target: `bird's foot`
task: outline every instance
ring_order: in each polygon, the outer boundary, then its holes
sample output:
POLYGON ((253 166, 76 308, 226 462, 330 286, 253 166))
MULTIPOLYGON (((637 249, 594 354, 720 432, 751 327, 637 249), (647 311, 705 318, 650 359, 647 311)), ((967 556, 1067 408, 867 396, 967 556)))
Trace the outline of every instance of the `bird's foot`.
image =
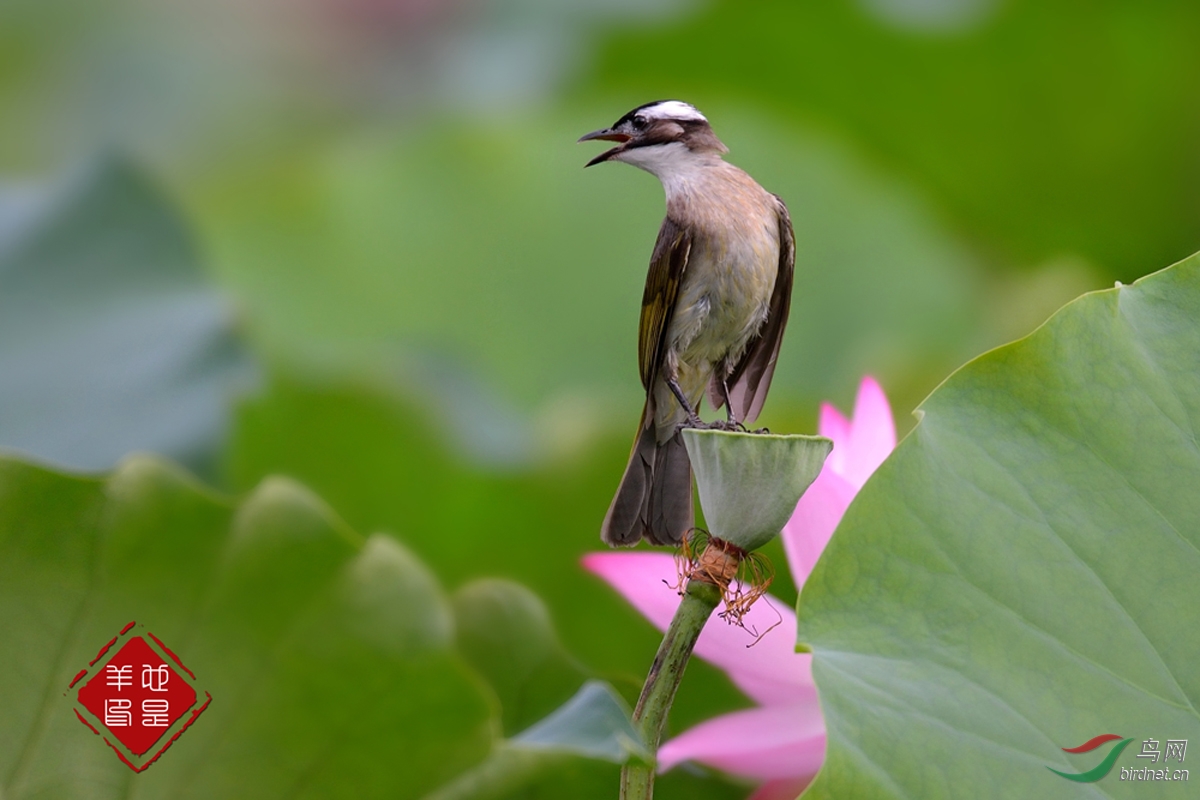
POLYGON ((709 429, 731 432, 748 432, 747 428, 740 422, 733 420, 716 420, 708 425, 709 429))
POLYGON ((681 429, 686 427, 695 428, 706 428, 705 424, 700 418, 680 386, 674 378, 668 378, 666 382, 670 390, 674 394, 680 405, 687 415, 687 422, 679 426, 681 429))

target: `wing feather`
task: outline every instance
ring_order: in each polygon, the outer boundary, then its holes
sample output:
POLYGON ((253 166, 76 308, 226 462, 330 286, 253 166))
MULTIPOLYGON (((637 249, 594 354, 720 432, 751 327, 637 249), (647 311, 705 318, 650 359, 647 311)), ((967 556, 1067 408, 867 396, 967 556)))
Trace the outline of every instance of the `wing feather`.
POLYGON ((669 346, 668 333, 691 248, 691 237, 688 230, 668 216, 663 222, 651 257, 643 299, 639 330, 639 368, 643 386, 650 392, 669 346))
POLYGON ((744 354, 732 371, 728 380, 730 400, 736 418, 743 422, 752 422, 760 412, 772 379, 789 312, 794 273, 795 243, 793 228, 787 208, 781 198, 775 195, 780 241, 778 270, 766 320, 755 337, 748 344, 744 354))

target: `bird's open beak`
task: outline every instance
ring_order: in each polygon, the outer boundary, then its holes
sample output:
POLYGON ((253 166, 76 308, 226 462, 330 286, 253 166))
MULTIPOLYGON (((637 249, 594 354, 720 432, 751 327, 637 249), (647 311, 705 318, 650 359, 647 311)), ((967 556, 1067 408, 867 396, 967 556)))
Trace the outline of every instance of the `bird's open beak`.
POLYGON ((620 143, 617 147, 611 148, 592 159, 586 164, 585 168, 608 160, 623 149, 623 145, 633 138, 627 134, 614 131, 610 129, 601 129, 584 135, 577 142, 596 140, 614 141, 620 143))

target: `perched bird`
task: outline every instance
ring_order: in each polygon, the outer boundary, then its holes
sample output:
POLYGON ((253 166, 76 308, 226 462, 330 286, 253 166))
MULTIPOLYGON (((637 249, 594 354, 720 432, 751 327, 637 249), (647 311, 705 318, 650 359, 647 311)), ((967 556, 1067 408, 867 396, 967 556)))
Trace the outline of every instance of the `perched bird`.
POLYGON ((579 141, 604 140, 618 143, 586 164, 620 160, 658 176, 665 190, 667 210, 650 261, 639 326, 639 369, 647 395, 640 426, 624 476, 602 524, 602 539, 610 545, 634 545, 644 537, 654 544, 677 544, 693 525, 691 467, 680 433, 682 427, 704 427, 696 411, 705 389, 713 409, 727 408, 727 420, 716 427, 734 428, 757 418, 769 388, 788 315, 794 268, 794 235, 785 203, 721 157, 729 150, 715 135, 705 117, 691 104, 670 100, 639 105, 608 128, 586 134, 579 141))

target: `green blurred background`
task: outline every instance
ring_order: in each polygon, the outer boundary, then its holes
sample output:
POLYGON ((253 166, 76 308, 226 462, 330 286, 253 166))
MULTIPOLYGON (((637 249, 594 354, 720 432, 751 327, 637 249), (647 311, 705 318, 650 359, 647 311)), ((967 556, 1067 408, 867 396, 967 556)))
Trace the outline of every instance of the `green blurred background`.
MULTIPOLYGON (((426 561, 449 590, 481 575, 516 578, 545 599, 567 651, 632 698, 659 636, 577 564, 598 543, 599 524, 623 466, 641 403, 634 343, 646 262, 663 211, 661 189, 651 176, 620 166, 581 169, 595 149, 574 141, 649 99, 684 98, 705 112, 737 163, 789 203, 799 244, 792 319, 763 422, 776 430, 812 431, 821 399, 848 409, 861 374, 877 375, 891 398, 901 433, 912 427, 910 412, 957 364, 1031 330, 1061 304, 1083 292, 1129 281, 1200 249, 1200 6, 1184 1, 1151 3, 996 0, 832 0, 820 3, 647 0, 213 0, 206 2, 6 0, 0 9, 0 339, 0 443, 68 468, 104 469, 129 450, 150 448, 179 459, 226 492, 246 493, 268 474, 285 473, 311 487, 357 530, 393 534, 426 561), (47 263, 70 267, 54 281, 33 279, 47 263), (189 310, 153 317, 167 295, 189 310)), ((672 725, 676 729, 746 703, 718 672, 702 665, 689 672, 672 725)), ((795 587, 781 574, 777 594, 794 601, 795 587)))

